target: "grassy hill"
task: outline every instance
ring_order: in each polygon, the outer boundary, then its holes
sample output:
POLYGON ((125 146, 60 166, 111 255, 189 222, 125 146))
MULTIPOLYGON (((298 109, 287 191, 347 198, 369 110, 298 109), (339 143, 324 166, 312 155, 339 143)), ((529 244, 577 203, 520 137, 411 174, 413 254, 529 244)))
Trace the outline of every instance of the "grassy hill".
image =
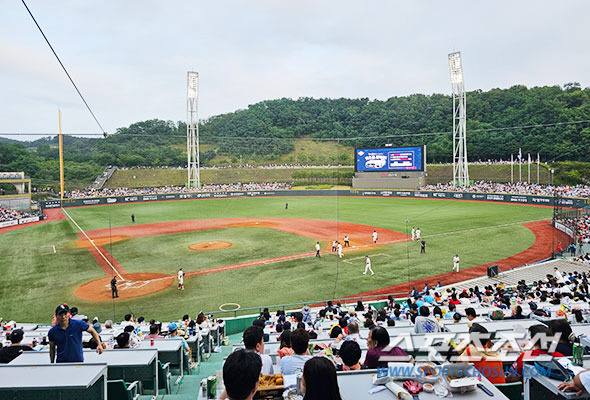
MULTIPOLYGON (((310 181, 318 183, 330 183, 330 176, 336 171, 353 171, 352 166, 336 168, 328 168, 320 167, 287 169, 283 168, 271 169, 248 168, 216 169, 206 169, 201 171, 201 180, 203 184, 222 183, 249 182, 292 182, 307 184, 309 180, 303 182, 299 179, 294 179, 293 174, 297 171, 314 171, 316 175, 325 174, 325 178, 319 177, 310 181)), ((158 169, 141 169, 137 170, 117 170, 105 186, 110 188, 121 187, 147 187, 172 185, 181 186, 186 183, 187 175, 186 170, 158 169)), ((469 169, 471 180, 484 180, 498 182, 511 182, 510 165, 471 165, 469 169)), ((452 178, 452 165, 427 165, 427 184, 448 183, 452 178)), ((550 172, 545 166, 541 166, 540 173, 540 183, 546 183, 550 181, 550 172)), ((531 166, 531 180, 536 183, 536 166, 531 166)), ((523 164, 522 173, 523 180, 527 180, 527 168, 523 164)), ((514 179, 518 181, 518 166, 514 166, 514 179)))

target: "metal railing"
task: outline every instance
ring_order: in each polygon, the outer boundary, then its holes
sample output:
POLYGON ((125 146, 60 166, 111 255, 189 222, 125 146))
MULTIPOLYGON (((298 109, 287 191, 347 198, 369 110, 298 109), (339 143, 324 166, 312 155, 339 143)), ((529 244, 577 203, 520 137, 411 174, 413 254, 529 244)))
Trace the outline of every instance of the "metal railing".
POLYGON ((393 293, 374 295, 343 297, 321 300, 316 300, 301 302, 281 304, 242 308, 234 310, 205 312, 206 315, 221 316, 232 316, 234 317, 250 315, 259 315, 266 308, 275 311, 279 309, 283 311, 290 309, 302 308, 303 306, 308 305, 313 307, 326 306, 329 300, 335 305, 339 302, 342 304, 347 304, 356 303, 359 299, 363 302, 373 302, 387 300, 388 296, 404 296, 398 299, 406 299, 409 294, 404 292, 400 293, 397 293, 393 293), (253 313, 253 311, 257 311, 257 313, 253 313))

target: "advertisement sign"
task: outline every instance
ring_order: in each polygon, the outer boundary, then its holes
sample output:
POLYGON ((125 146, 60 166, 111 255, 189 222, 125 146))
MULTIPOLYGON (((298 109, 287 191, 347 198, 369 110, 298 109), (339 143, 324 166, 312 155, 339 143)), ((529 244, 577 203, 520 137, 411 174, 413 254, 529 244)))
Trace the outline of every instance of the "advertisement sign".
POLYGON ((356 159, 355 170, 358 172, 397 171, 424 171, 424 146, 416 147, 386 148, 364 149, 355 149, 356 159))
POLYGON ((18 225, 18 220, 10 220, 12 221, 8 221, 0 222, 0 228, 8 227, 11 226, 18 225))
MULTIPOLYGON (((305 190, 277 191, 269 192, 251 191, 188 193, 112 197, 81 199, 72 199, 64 200, 63 207, 75 207, 80 206, 137 202, 142 201, 223 198, 232 198, 248 196, 254 197, 265 196, 362 196, 391 197, 445 199, 490 201, 495 202, 506 202, 518 204, 528 204, 554 206, 554 198, 545 196, 495 194, 464 192, 441 192, 402 190, 368 190, 355 189, 351 190, 305 190)), ((562 205, 581 208, 586 206, 586 199, 560 198, 559 200, 562 205)), ((60 208, 60 200, 40 202, 42 209, 60 208)))

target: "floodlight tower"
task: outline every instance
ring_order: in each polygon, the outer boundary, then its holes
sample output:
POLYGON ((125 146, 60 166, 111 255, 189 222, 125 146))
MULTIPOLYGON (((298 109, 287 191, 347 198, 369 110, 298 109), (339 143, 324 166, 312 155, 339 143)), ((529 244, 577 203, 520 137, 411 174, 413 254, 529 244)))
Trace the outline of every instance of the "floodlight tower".
POLYGON ((469 186, 469 180, 466 139, 466 94, 464 86, 462 63, 460 52, 455 52, 448 55, 453 97, 453 186, 469 186))
POLYGON ((188 171, 187 187, 192 188, 200 188, 200 176, 199 153, 198 112, 198 72, 193 72, 189 71, 187 74, 187 161, 187 173, 188 171))

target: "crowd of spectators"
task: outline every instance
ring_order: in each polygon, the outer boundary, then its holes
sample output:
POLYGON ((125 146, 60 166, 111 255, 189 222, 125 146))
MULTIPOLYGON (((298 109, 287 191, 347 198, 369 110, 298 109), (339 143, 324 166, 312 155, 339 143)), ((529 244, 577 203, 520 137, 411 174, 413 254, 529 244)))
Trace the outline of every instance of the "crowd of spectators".
MULTIPOLYGON (((509 319, 514 321, 526 319, 544 319, 545 323, 532 324, 528 329, 530 339, 539 334, 548 335, 549 343, 537 342, 531 350, 522 351, 511 349, 519 354, 507 374, 487 377, 494 384, 522 381, 524 362, 533 360, 540 355, 550 355, 555 358, 572 357, 577 339, 570 324, 590 323, 590 272, 563 273, 555 266, 553 273, 532 282, 520 281, 510 288, 501 283, 460 290, 450 288, 443 290, 440 283, 431 288, 427 283, 421 291, 413 287, 407 299, 397 300, 391 295, 380 310, 359 300, 354 306, 344 306, 339 302, 327 302, 326 306, 312 310, 308 305, 288 315, 281 309, 272 314, 267 307, 243 334, 244 349, 234 351, 227 358, 223 366, 224 398, 237 399, 252 398, 257 388, 260 374, 280 373, 289 375, 301 373, 300 389, 306 399, 341 399, 336 372, 384 367, 393 360, 414 362, 413 358, 399 347, 390 345, 390 333, 385 329, 403 321, 409 322, 416 334, 439 332, 445 324, 467 322, 469 327, 469 340, 450 344, 456 360, 473 362, 478 367, 498 365, 502 369, 501 353, 493 350, 493 333, 484 327, 487 320, 509 319), (277 336, 280 343, 278 369, 264 349, 268 329, 277 336), (330 342, 327 346, 309 342, 328 326, 330 342), (483 306, 492 307, 495 311, 486 316, 477 314, 476 310, 483 306), (360 340, 367 341, 367 350, 363 361, 360 340), (364 340, 359 333, 361 326, 369 330, 364 340)), ((148 323, 142 316, 135 321, 132 314, 126 315, 123 321, 114 328, 111 320, 101 324, 96 318, 91 322, 75 309, 63 304, 57 307, 49 335, 50 345, 57 346, 57 362, 71 361, 68 354, 60 354, 60 339, 56 325, 68 329, 91 332, 92 340, 84 345, 101 351, 109 346, 93 333, 110 332, 116 336, 116 348, 135 347, 143 340, 171 337, 184 337, 199 329, 211 327, 217 322, 209 321, 202 312, 193 321, 187 314, 180 320, 169 323, 164 331, 162 324, 153 320, 148 323), (142 335, 142 326, 149 326, 149 335, 142 335)), ((0 351, 0 362, 8 362, 26 351, 33 350, 23 340, 23 333, 10 322, 12 331, 8 337, 11 343, 0 351)), ((583 382, 590 382, 590 377, 577 376, 575 380, 562 387, 566 390, 587 390, 583 382)), ((190 349, 186 345, 185 354, 190 357, 190 349)))
POLYGON ((291 183, 283 182, 243 183, 239 182, 230 184, 204 184, 200 189, 181 186, 172 186, 137 188, 109 188, 97 189, 89 188, 82 190, 75 190, 65 193, 65 197, 73 199, 80 198, 106 197, 138 195, 168 194, 173 193, 196 193, 226 191, 234 191, 287 190, 291 190, 291 183))
POLYGON ((420 190, 439 191, 469 192, 492 193, 523 195, 553 196, 558 195, 562 197, 590 197, 590 186, 586 185, 566 186, 562 185, 558 186, 522 182, 510 183, 502 183, 483 181, 475 181, 472 185, 465 187, 455 186, 449 183, 447 184, 440 183, 435 185, 426 185, 420 188, 420 190))
MULTIPOLYGON (((287 163, 281 164, 251 165, 247 163, 239 165, 201 166, 200 169, 207 170, 236 169, 290 169, 313 168, 330 168, 342 165, 335 165, 328 164, 324 165, 313 165, 294 163, 296 164, 291 164, 287 163)), ((120 170, 152 170, 159 169, 182 170, 187 170, 186 166, 136 166, 132 167, 115 167, 120 170)))
POLYGON ((7 208, 0 206, 0 222, 2 222, 16 220, 23 218, 31 217, 30 213, 15 209, 7 208))

